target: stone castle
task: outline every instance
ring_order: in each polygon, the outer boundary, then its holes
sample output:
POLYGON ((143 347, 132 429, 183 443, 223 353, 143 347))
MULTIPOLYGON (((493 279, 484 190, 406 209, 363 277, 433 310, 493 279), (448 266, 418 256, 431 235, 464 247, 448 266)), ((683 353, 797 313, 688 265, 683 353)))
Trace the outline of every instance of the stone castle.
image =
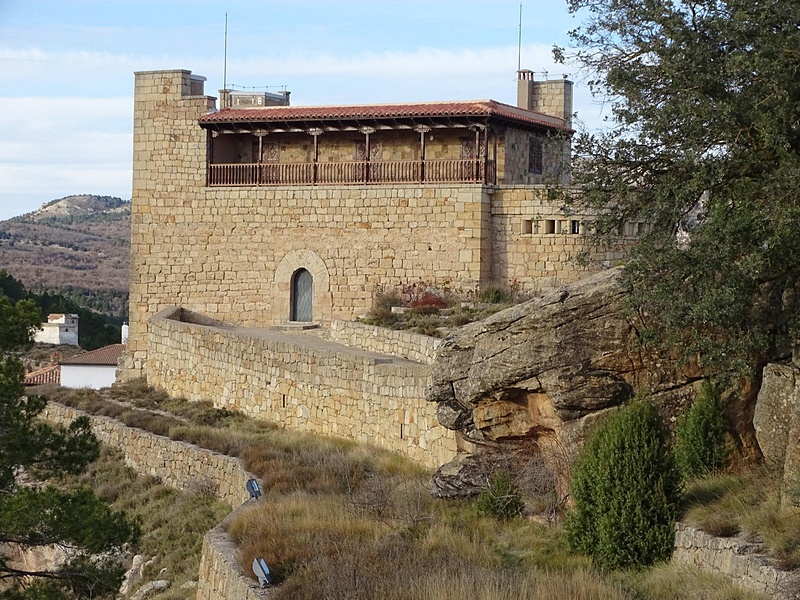
MULTIPOLYGON (((136 72, 135 89, 130 302, 131 320, 127 374, 143 373, 147 358, 147 320, 162 309, 176 305, 225 322, 248 327, 267 327, 289 322, 329 323, 334 319, 352 319, 369 311, 375 291, 417 282, 474 290, 491 283, 515 284, 535 291, 575 281, 597 266, 579 267, 570 260, 580 246, 586 215, 569 215, 548 198, 553 185, 568 184, 573 84, 568 80, 534 81, 531 71, 518 72, 518 107, 494 101, 449 102, 359 106, 288 107, 288 94, 244 94, 223 91, 221 110, 213 97, 204 95, 204 79, 184 70, 136 72)), ((612 253, 599 258, 607 262, 620 256, 612 253)))
POLYGON ((186 70, 136 72, 135 88, 130 305, 130 332, 121 377, 147 376, 148 383, 191 399, 213 399, 216 404, 298 429, 352 438, 398 451, 434 468, 452 458, 467 442, 437 424, 435 406, 424 398, 428 367, 406 343, 376 329, 367 333, 353 320, 370 310, 376 292, 419 282, 473 292, 491 284, 510 284, 535 292, 576 281, 623 255, 611 250, 586 267, 573 263, 590 215, 568 214, 552 192, 570 182, 572 83, 566 79, 535 81, 530 71, 518 72, 517 107, 491 100, 348 106, 289 106, 289 94, 245 94, 222 90, 220 107, 204 91, 204 79, 186 70), (279 327, 299 329, 322 324, 330 339, 313 341, 266 331, 279 327))

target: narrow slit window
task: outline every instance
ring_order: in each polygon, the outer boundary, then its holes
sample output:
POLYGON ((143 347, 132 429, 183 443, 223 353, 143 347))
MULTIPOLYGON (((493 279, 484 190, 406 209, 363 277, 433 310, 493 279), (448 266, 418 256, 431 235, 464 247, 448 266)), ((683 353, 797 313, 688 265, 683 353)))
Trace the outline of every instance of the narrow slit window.
POLYGON ((531 138, 529 146, 529 173, 534 174, 543 174, 543 149, 541 140, 537 138, 531 138))

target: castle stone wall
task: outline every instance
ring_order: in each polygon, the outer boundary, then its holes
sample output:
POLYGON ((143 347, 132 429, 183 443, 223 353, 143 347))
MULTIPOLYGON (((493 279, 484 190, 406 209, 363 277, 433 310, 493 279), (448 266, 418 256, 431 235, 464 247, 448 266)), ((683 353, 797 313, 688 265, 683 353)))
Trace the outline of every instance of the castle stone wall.
POLYGON ((694 565, 706 571, 726 576, 739 587, 762 593, 775 600, 797 600, 800 588, 800 574, 796 571, 782 571, 777 568, 775 562, 758 553, 759 548, 738 538, 724 538, 714 537, 685 524, 679 522, 676 527, 675 545, 672 557, 672 563, 694 565))
POLYGON ((437 350, 442 343, 441 339, 401 330, 393 330, 353 321, 333 320, 329 332, 329 339, 348 346, 382 354, 404 358, 424 364, 432 364, 437 350))
POLYGON ((625 255, 622 249, 595 256, 590 264, 581 265, 576 262, 579 253, 583 248, 586 217, 581 215, 566 216, 548 197, 549 190, 547 186, 512 186, 496 189, 491 200, 492 237, 492 280, 501 283, 510 283, 515 280, 522 288, 532 291, 544 291, 581 280, 597 270, 613 265, 625 255), (577 222, 577 233, 573 228, 577 222))
POLYGON ((350 439, 398 452, 427 467, 436 468, 452 459, 457 451, 456 434, 438 424, 435 404, 424 401, 430 367, 398 358, 394 359, 325 342, 312 335, 288 334, 207 326, 180 321, 182 309, 171 308, 158 313, 150 322, 149 350, 146 368, 148 384, 165 390, 172 396, 181 396, 191 400, 212 400, 217 407, 228 408, 296 430, 350 439))

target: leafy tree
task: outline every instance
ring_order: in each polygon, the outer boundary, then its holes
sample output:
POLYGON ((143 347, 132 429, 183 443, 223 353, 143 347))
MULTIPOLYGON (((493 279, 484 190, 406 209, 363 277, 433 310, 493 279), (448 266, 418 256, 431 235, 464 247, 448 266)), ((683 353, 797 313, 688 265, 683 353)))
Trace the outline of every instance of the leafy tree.
POLYGON ((725 438, 726 427, 718 391, 706 380, 691 407, 677 422, 674 452, 678 467, 684 478, 694 477, 718 470, 724 465, 726 459, 725 438))
POLYGON ((673 459, 666 445, 666 430, 655 407, 646 400, 634 400, 631 404, 621 409, 599 427, 588 440, 573 472, 571 495, 574 505, 565 522, 571 546, 576 550, 589 554, 597 564, 604 568, 615 569, 649 565, 668 558, 672 550, 674 531, 680 497, 680 478, 673 459))
POLYGON ((11 352, 31 346, 30 333, 39 323, 39 310, 31 300, 23 300, 13 305, 5 295, 0 294, 0 545, 0 580, 13 586, 0 593, 0 598, 14 599, 31 598, 64 599, 113 597, 120 585, 123 572, 117 558, 125 545, 136 540, 139 534, 137 525, 128 521, 123 514, 112 510, 87 489, 65 492, 47 483, 60 475, 80 473, 99 454, 99 444, 91 432, 87 417, 76 419, 67 429, 55 428, 38 420, 37 416, 44 410, 47 400, 38 396, 25 397, 22 382, 24 371, 22 364, 11 352), (32 572, 16 566, 7 554, 13 549, 25 549, 56 544, 66 549, 69 557, 65 564, 32 572))
MULTIPOLYGON (((626 272, 636 307, 656 316, 653 338, 681 351, 684 357, 699 356, 703 365, 718 371, 739 371, 784 352, 797 337, 800 266, 800 35, 800 3, 750 0, 568 0, 571 11, 585 17, 582 25, 570 33, 578 48, 572 55, 590 76, 590 86, 610 107, 608 128, 599 133, 577 135, 575 182, 584 189, 573 201, 602 211, 596 230, 605 241, 617 239, 620 225, 645 219, 653 228, 633 251, 626 272)), ((568 55, 556 48, 557 59, 568 55)))

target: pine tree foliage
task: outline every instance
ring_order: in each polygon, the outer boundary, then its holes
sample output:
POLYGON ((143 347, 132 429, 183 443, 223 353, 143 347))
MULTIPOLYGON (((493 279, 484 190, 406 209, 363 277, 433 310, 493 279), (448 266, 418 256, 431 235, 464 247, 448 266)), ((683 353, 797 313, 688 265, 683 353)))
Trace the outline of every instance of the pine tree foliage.
POLYGON ((646 400, 638 399, 620 410, 599 427, 588 440, 573 472, 571 495, 574 504, 565 522, 571 545, 575 550, 588 554, 599 566, 609 569, 640 567, 667 559, 672 551, 674 531, 680 497, 680 478, 673 459, 666 444, 667 432, 655 407, 646 400))
MULTIPOLYGON (((589 75, 592 90, 610 106, 609 127, 600 133, 579 135, 576 139, 575 183, 583 190, 572 201, 604 212, 597 224, 597 233, 605 240, 619 239, 619 228, 626 222, 646 221, 653 227, 632 254, 626 272, 636 306, 657 318, 650 334, 656 340, 681 351, 685 357, 699 356, 703 364, 721 372, 745 371, 754 364, 785 352, 797 336, 800 268, 800 72, 800 3, 795 1, 717 0, 569 0, 571 10, 585 18, 581 27, 570 33, 578 48, 573 55, 589 75)), ((558 57, 566 58, 564 50, 555 49, 558 57)))
POLYGON ((717 471, 724 466, 727 455, 725 445, 726 426, 718 392, 707 380, 689 410, 680 418, 677 425, 674 452, 678 467, 684 479, 717 471))
POLYGON ((0 294, 0 549, 0 580, 5 588, 0 597, 8 599, 41 598, 56 600, 114 597, 121 582, 123 569, 117 559, 123 549, 138 538, 139 528, 121 513, 112 510, 89 490, 61 491, 48 482, 57 480, 60 475, 80 473, 99 454, 99 445, 92 432, 87 418, 76 419, 67 429, 55 428, 37 419, 47 404, 43 397, 24 395, 22 363, 9 352, 31 346, 31 332, 40 322, 38 308, 28 299, 13 304, 5 295, 0 294), (66 563, 32 572, 16 564, 8 555, 15 550, 24 551, 54 544, 65 548, 69 557, 66 563))

